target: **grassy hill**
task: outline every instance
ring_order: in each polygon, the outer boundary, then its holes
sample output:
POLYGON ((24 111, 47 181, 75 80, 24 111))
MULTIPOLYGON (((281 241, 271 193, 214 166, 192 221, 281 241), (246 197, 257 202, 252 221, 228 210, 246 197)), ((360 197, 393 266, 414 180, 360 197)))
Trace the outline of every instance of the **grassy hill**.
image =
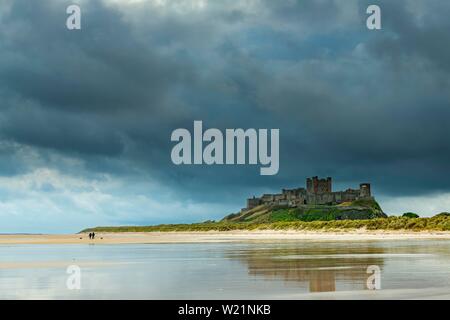
POLYGON ((86 229, 81 232, 162 232, 196 232, 205 231, 262 230, 285 230, 308 231, 348 231, 361 229, 370 230, 388 230, 392 231, 396 230, 415 231, 450 231, 450 216, 437 216, 429 218, 414 218, 398 217, 378 218, 366 220, 349 220, 327 221, 315 221, 307 222, 298 220, 296 221, 283 221, 267 223, 241 222, 210 222, 190 224, 178 224, 147 226, 130 226, 108 227, 99 227, 86 229))
POLYGON ((304 206, 300 208, 288 208, 264 206, 259 206, 253 209, 236 214, 227 215, 221 222, 207 221, 202 223, 186 224, 172 224, 149 226, 134 226, 100 227, 86 229, 80 232, 154 232, 221 231, 244 230, 292 230, 331 231, 347 231, 360 229, 373 230, 398 230, 421 231, 450 231, 450 213, 442 213, 430 218, 387 217, 383 212, 377 202, 372 200, 360 200, 333 206, 304 206))
POLYGON ((296 208, 279 207, 273 206, 261 205, 252 209, 236 214, 232 214, 225 217, 221 222, 242 222, 267 223, 285 221, 322 221, 345 220, 362 220, 387 217, 383 212, 378 203, 374 200, 358 200, 356 201, 343 203, 339 205, 330 206, 320 205, 306 205, 296 208))

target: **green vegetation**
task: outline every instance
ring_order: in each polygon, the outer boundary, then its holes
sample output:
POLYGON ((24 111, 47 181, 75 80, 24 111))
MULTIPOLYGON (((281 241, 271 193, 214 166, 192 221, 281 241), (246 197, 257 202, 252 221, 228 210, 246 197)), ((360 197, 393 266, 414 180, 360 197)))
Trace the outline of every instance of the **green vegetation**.
POLYGON ((379 211, 381 212, 382 210, 380 206, 375 200, 371 199, 359 199, 361 200, 356 200, 352 202, 350 202, 350 206, 356 206, 370 208, 374 210, 379 211))
POLYGON ((408 213, 404 213, 402 216, 402 217, 411 218, 419 218, 419 215, 415 213, 409 212, 408 213))
POLYGON ((262 205, 249 210, 226 216, 221 222, 208 221, 192 224, 172 224, 152 226, 99 227, 86 229, 80 232, 198 232, 203 231, 264 230, 347 231, 360 229, 373 230, 395 230, 418 231, 450 231, 450 213, 442 213, 430 218, 420 218, 417 214, 411 213, 405 214, 401 217, 388 217, 384 214, 376 201, 372 200, 360 200, 333 206, 316 205, 316 206, 307 205, 296 208, 279 207, 262 205))
MULTIPOLYGON (((338 231, 349 231, 358 229, 375 230, 396 230, 419 231, 450 231, 450 216, 436 216, 429 218, 414 218, 398 217, 380 218, 364 220, 314 221, 309 222, 303 221, 281 221, 264 223, 244 222, 212 222, 193 224, 179 224, 169 225, 147 226, 101 227, 86 229, 80 232, 155 232, 210 231, 254 230, 273 230, 338 231)), ((280 213, 278 217, 286 217, 286 212, 280 213)))
POLYGON ((265 223, 288 221, 322 221, 345 220, 362 220, 388 217, 382 211, 378 203, 375 200, 367 199, 343 203, 339 205, 307 205, 296 208, 280 207, 261 205, 250 210, 244 211, 238 214, 233 214, 224 218, 221 222, 242 222, 265 223))
POLYGON ((450 213, 446 212, 443 212, 438 214, 434 217, 450 217, 450 213))

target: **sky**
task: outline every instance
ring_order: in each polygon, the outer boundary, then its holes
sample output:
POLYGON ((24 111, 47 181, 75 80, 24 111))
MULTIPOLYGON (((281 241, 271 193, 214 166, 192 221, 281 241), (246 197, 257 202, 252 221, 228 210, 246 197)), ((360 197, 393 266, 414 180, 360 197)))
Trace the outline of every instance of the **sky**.
POLYGON ((308 176, 333 176, 335 190, 358 187, 360 182, 371 182, 374 195, 388 215, 412 211, 427 217, 450 209, 450 32, 450 2, 445 0, 360 1, 356 0, 220 0, 115 0, 63 1, 0 0, 0 232, 77 232, 84 228, 102 225, 139 225, 194 222, 221 218, 244 207, 246 197, 293 187, 303 187, 308 176), (194 120, 201 120, 207 128, 280 128, 280 169, 276 176, 260 176, 258 166, 175 166, 171 160, 171 132, 178 128, 192 129, 194 120), (382 17, 382 30, 368 30, 366 9, 371 4, 380 5, 382 17), (72 3, 81 7, 81 30, 68 30, 66 9, 72 3))

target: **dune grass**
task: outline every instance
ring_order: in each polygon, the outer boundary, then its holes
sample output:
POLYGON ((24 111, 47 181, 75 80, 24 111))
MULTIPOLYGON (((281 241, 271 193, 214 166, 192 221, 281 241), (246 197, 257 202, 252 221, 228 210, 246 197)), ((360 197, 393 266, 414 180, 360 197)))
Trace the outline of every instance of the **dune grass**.
POLYGON ((149 226, 130 226, 108 227, 99 227, 86 229, 80 232, 164 232, 211 231, 254 230, 298 230, 337 231, 341 230, 346 231, 361 229, 372 230, 393 230, 420 231, 450 231, 450 216, 442 215, 429 218, 416 218, 396 217, 380 218, 365 220, 316 221, 307 222, 305 221, 281 221, 264 223, 240 222, 210 222, 190 224, 172 224, 149 226))

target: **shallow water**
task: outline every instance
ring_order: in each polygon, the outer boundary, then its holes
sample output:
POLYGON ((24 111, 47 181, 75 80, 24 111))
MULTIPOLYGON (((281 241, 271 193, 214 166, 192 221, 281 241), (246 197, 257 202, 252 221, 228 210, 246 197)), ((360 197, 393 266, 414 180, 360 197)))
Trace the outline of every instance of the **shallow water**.
POLYGON ((384 298, 418 298, 423 291, 433 298, 433 292, 450 296, 450 240, 398 240, 394 241, 350 241, 328 242, 302 241, 193 244, 62 245, 0 245, 0 298, 5 299, 219 299, 253 299, 302 298, 319 297, 325 292, 327 298, 333 297, 357 298, 368 292, 367 283, 369 266, 379 266, 381 290, 377 291, 384 298), (66 272, 69 265, 79 265, 81 272, 81 290, 68 290, 66 283, 69 276, 66 272))

